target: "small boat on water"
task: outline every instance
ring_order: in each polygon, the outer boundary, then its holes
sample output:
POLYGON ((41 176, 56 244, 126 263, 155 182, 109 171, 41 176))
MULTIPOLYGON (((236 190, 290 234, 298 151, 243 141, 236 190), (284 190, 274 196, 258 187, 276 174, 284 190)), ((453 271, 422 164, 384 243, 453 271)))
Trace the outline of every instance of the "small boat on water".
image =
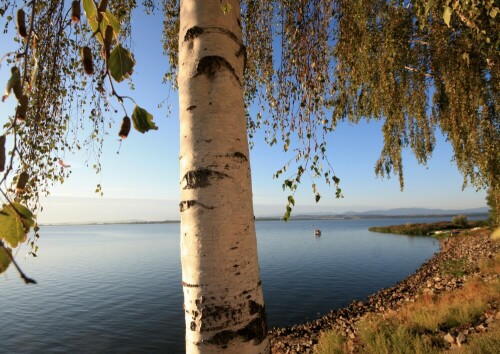
POLYGON ((317 236, 321 236, 321 230, 317 228, 314 230, 314 235, 317 236))

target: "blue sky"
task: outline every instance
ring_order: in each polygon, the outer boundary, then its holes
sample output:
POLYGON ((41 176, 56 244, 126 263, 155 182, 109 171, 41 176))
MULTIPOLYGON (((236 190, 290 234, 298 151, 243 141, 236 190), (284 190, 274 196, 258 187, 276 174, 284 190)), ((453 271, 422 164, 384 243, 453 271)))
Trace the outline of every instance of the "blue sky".
MULTIPOLYGON (((54 187, 50 197, 43 201, 44 209, 38 220, 43 223, 105 221, 178 219, 179 185, 179 124, 177 108, 177 94, 161 82, 168 65, 167 58, 162 55, 162 45, 160 41, 162 22, 161 16, 146 16, 140 13, 133 22, 134 45, 133 50, 137 63, 132 79, 136 90, 129 94, 143 107, 152 113, 159 130, 143 134, 133 130, 126 141, 122 144, 120 154, 116 154, 119 144, 117 134, 123 113, 114 116, 115 124, 105 142, 102 160, 103 170, 101 175, 96 175, 91 168, 85 166, 84 154, 64 156, 65 162, 71 165, 72 175, 63 185, 54 187), (97 183, 103 185, 104 197, 97 196, 94 192, 97 183), (167 117, 167 105, 171 105, 172 113, 167 117), (166 99, 162 109, 157 106, 166 99)), ((297 212, 338 212, 409 207, 420 207, 450 209, 472 208, 485 206, 485 192, 469 188, 462 191, 462 178, 452 160, 452 149, 438 132, 435 152, 427 167, 420 166, 408 150, 404 155, 405 190, 400 192, 398 178, 383 179, 375 178, 374 165, 379 156, 382 146, 381 124, 377 122, 362 122, 356 125, 342 123, 328 139, 328 151, 329 159, 341 181, 344 199, 335 199, 335 191, 317 183, 323 198, 319 203, 315 203, 310 183, 306 179, 295 196, 297 212)), ((283 214, 287 195, 281 190, 282 181, 271 179, 274 172, 290 159, 291 155, 285 154, 280 146, 268 147, 261 134, 256 136, 251 158, 255 212, 257 216, 283 214)), ((9 102, 1 104, 0 126, 4 124, 16 100, 9 98, 9 102)), ((0 81, 3 86, 8 77, 9 68, 4 64, 0 70, 0 81)), ((124 94, 128 91, 128 84, 117 85, 118 92, 124 94)), ((6 50, 6 41, 2 39, 0 57, 6 50)), ((128 105, 129 113, 134 108, 128 105)))

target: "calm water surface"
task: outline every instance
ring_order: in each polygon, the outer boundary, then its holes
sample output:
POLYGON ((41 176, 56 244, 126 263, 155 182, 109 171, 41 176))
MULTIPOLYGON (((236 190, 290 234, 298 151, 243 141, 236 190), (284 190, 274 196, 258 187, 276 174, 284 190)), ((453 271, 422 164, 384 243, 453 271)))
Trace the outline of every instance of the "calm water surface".
MULTIPOLYGON (((43 226, 38 258, 24 259, 25 249, 21 250, 17 258, 25 272, 40 283, 35 286, 25 286, 11 266, 6 275, 0 276, 0 353, 182 353, 184 349, 184 321, 183 317, 179 243, 179 224, 157 224, 149 225, 43 226)), ((430 238, 371 233, 366 230, 371 226, 426 221, 430 219, 373 219, 365 220, 292 221, 288 223, 273 221, 257 222, 260 266, 270 326, 285 326, 313 319, 329 311, 343 306, 355 299, 362 299, 380 289, 394 284, 413 272, 438 250, 438 242, 430 238), (322 229, 322 237, 313 237, 314 227, 322 229)))

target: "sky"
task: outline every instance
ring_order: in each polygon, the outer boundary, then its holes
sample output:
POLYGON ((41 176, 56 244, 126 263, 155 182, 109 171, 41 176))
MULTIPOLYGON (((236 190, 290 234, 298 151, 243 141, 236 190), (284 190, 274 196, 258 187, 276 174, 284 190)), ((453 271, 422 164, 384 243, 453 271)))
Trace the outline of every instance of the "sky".
MULTIPOLYGON (((130 94, 139 104, 153 114, 158 130, 142 134, 132 129, 130 135, 122 144, 118 155, 119 142, 117 136, 123 113, 116 114, 114 127, 106 138, 101 159, 103 170, 99 176, 85 163, 85 154, 65 155, 63 160, 71 166, 72 175, 62 186, 53 186, 50 197, 42 199, 43 211, 38 216, 39 223, 109 222, 139 220, 179 220, 179 140, 178 95, 167 85, 161 83, 168 66, 168 59, 163 55, 161 42, 162 20, 160 12, 155 16, 146 16, 139 11, 133 19, 133 52, 137 62, 132 78, 135 88, 130 94), (96 184, 102 184, 103 194, 102 198, 95 193, 96 184), (166 111, 169 104, 172 110, 170 116, 166 111)), ((362 122, 355 125, 342 122, 328 138, 328 157, 340 181, 344 198, 336 199, 334 189, 317 182, 322 197, 319 203, 315 203, 310 183, 306 179, 295 195, 296 207, 293 212, 300 213, 329 212, 334 213, 413 207, 448 209, 462 209, 486 206, 484 191, 477 191, 473 188, 462 189, 463 180, 452 160, 452 148, 438 132, 436 148, 427 166, 419 165, 409 151, 405 151, 403 156, 405 184, 404 192, 400 191, 398 177, 380 179, 375 176, 374 167, 383 145, 380 122, 362 122)), ((287 195, 282 189, 282 180, 272 179, 273 174, 293 156, 285 153, 279 145, 270 147, 265 143, 262 132, 254 140, 255 146, 250 153, 252 174, 255 216, 280 216, 284 214, 287 195)), ((16 99, 10 97, 7 103, 0 103, 0 126, 4 125, 16 99)), ((6 64, 0 68, 0 85, 6 83, 10 69, 6 64)), ((128 83, 115 86, 120 94, 128 94, 128 83)), ((8 49, 8 43, 3 38, 0 47, 0 58, 8 49)), ((129 112, 134 108, 128 105, 129 112)))

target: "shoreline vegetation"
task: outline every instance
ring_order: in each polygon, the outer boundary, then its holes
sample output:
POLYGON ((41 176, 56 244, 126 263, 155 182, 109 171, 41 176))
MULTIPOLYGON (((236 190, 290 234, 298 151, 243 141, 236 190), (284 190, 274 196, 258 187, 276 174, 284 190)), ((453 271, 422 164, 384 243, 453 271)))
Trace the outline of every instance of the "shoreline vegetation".
MULTIPOLYGON (((313 353, 317 354, 336 353, 442 353, 453 349, 460 353, 497 353, 500 343, 500 228, 494 232, 488 227, 469 227, 440 240, 440 251, 423 264, 416 272, 392 287, 383 289, 362 301, 355 300, 346 307, 332 311, 319 319, 285 328, 275 328, 270 331, 273 354, 313 353)), ((429 230, 442 224, 433 222, 429 230)))
POLYGON ((488 222, 485 220, 467 221, 464 215, 456 220, 457 216, 453 218, 453 221, 449 222, 442 221, 433 223, 414 223, 416 224, 409 223, 401 225, 381 226, 370 227, 368 230, 372 232, 386 233, 416 236, 449 237, 461 231, 468 230, 476 231, 474 229, 488 226, 488 222))

